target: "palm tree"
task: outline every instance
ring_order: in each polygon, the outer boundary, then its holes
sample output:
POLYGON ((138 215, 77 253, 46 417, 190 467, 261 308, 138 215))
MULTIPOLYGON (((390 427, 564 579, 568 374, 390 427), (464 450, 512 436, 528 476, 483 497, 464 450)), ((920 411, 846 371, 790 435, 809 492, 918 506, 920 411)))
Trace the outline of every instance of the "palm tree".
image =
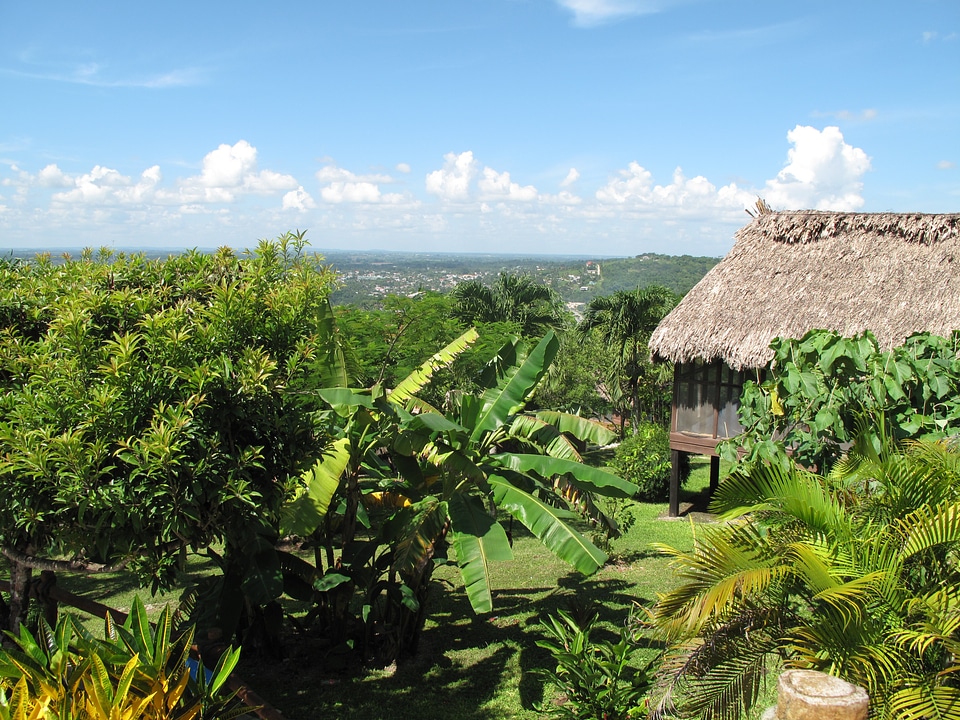
POLYGON ((930 441, 901 448, 884 439, 878 452, 872 441, 860 443, 827 477, 787 464, 772 463, 731 475, 719 488, 713 504, 726 523, 698 535, 692 553, 659 547, 673 557, 682 585, 659 598, 650 621, 667 645, 660 673, 660 710, 665 713, 675 705, 701 718, 734 718, 755 701, 770 662, 822 670, 868 689, 873 718, 960 718, 960 572, 956 560, 960 545, 960 448, 930 441))
POLYGON ((525 337, 539 337, 549 330, 560 330, 563 325, 562 301, 558 294, 549 286, 536 282, 531 275, 523 274, 501 273, 493 287, 489 287, 477 280, 465 281, 457 284, 452 293, 456 302, 455 313, 456 317, 467 324, 497 322, 516 322, 519 326, 521 335, 525 337))
MULTIPOLYGON (((644 388, 661 387, 669 377, 669 368, 654 365, 650 362, 647 344, 652 333, 660 321, 679 302, 679 297, 669 289, 658 285, 651 285, 631 291, 618 291, 612 295, 595 297, 589 302, 584 316, 577 328, 577 335, 583 342, 594 332, 599 333, 601 340, 614 355, 613 371, 617 377, 625 380, 630 393, 634 426, 643 418, 641 396, 644 388)), ((652 416, 655 403, 652 397, 647 399, 647 414, 652 416)))

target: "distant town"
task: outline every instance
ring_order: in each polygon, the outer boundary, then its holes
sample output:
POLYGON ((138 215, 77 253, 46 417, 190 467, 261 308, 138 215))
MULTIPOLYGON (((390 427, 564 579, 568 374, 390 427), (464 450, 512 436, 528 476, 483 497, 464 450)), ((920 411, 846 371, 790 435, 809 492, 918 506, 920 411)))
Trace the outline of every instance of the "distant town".
MULTIPOLYGON (((538 256, 438 253, 416 253, 381 251, 350 251, 315 249, 321 258, 339 273, 342 282, 332 299, 335 304, 349 304, 365 307, 375 307, 388 295, 409 295, 424 291, 447 292, 462 281, 473 280, 491 284, 500 273, 528 274, 557 291, 572 312, 596 296, 653 284, 663 285, 681 294, 686 293, 720 259, 715 257, 662 255, 649 253, 627 258, 612 258, 581 256, 538 256)), ((80 250, 73 248, 48 250, 0 249, 0 256, 15 259, 29 259, 44 251, 54 260, 79 255, 80 250)), ((164 258, 178 251, 160 248, 140 249, 109 248, 114 252, 141 253, 149 258, 164 258)))

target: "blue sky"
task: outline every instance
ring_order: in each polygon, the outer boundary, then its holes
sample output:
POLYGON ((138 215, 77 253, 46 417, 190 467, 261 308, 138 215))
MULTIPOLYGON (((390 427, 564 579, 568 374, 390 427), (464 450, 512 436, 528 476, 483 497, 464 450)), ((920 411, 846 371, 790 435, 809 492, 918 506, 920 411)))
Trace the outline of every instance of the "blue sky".
POLYGON ((756 2, 725 0, 371 0, 360 2, 19 2, 0 0, 0 247, 245 247, 292 229, 307 229, 314 248, 619 255, 653 252, 722 256, 758 195, 777 209, 810 208, 868 211, 959 212, 960 204, 960 4, 957 0, 756 2))

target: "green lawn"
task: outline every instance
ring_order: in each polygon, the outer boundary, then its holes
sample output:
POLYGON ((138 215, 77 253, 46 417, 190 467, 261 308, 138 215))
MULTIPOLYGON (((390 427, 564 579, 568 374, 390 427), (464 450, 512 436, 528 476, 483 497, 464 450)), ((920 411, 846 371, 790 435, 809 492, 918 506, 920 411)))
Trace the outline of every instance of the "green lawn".
MULTIPOLYGON (((429 617, 418 654, 395 668, 359 674, 339 669, 338 659, 326 649, 290 641, 287 658, 279 662, 244 656, 239 673, 254 690, 291 719, 360 717, 366 720, 412 718, 452 718, 457 720, 530 719, 542 717, 533 707, 552 698, 535 670, 552 666, 548 654, 536 646, 539 618, 572 603, 596 607, 611 633, 636 603, 647 605, 676 582, 666 559, 651 549, 651 543, 660 542, 689 550, 695 530, 690 520, 665 520, 666 504, 637 504, 634 509, 636 521, 625 536, 613 542, 610 562, 592 577, 582 577, 544 550, 519 524, 514 523, 514 561, 495 566, 494 612, 475 617, 463 592, 456 567, 437 567, 429 617)), ((126 576, 64 578, 60 582, 69 589, 121 609, 128 608, 137 586, 126 576)), ((695 460, 694 471, 681 500, 692 500, 707 484, 709 462, 695 460)), ((165 601, 176 602, 177 591, 164 596, 143 599, 156 613, 165 601)), ((211 568, 198 561, 190 564, 190 573, 209 572, 211 568)))

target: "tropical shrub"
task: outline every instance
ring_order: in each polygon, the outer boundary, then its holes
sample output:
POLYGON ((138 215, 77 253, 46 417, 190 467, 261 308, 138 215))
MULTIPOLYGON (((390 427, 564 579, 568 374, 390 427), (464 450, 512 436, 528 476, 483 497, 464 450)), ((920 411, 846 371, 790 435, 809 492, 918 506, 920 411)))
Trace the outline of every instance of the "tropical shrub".
POLYGON ((833 331, 813 330, 800 339, 775 339, 771 345, 774 352, 772 366, 761 383, 749 382, 744 386, 739 412, 744 433, 722 445, 722 453, 728 459, 786 461, 785 449, 790 448, 791 457, 804 465, 828 470, 864 427, 881 427, 896 439, 936 439, 960 427, 960 330, 948 338, 922 333, 907 338, 901 346, 882 352, 875 337, 869 332, 848 339, 833 331))
POLYGON ((225 649, 214 668, 192 674, 188 665, 193 635, 191 629, 174 637, 170 609, 163 610, 154 628, 148 621, 142 602, 136 597, 124 624, 117 625, 107 616, 103 638, 96 638, 69 615, 62 615, 53 629, 42 619, 35 636, 22 625, 18 635, 9 634, 15 648, 0 650, 0 717, 13 719, 90 720, 228 720, 250 711, 222 689, 239 658, 239 650, 225 649))
POLYGON ((612 464, 618 475, 634 483, 639 488, 636 497, 645 501, 663 501, 668 497, 671 468, 671 454, 669 444, 669 433, 661 426, 654 423, 642 423, 635 427, 633 433, 627 435, 616 449, 612 464))
POLYGON ((583 318, 575 332, 582 343, 596 335, 611 354, 613 360, 603 379, 606 397, 620 409, 629 410, 633 423, 638 424, 644 421, 665 421, 669 414, 669 392, 673 369, 669 363, 652 363, 647 345, 655 327, 677 304, 679 297, 663 286, 652 285, 629 291, 618 291, 612 295, 595 297, 588 304, 583 318))
POLYGON ((540 710, 545 713, 565 718, 597 720, 623 720, 647 716, 647 694, 651 685, 648 665, 637 666, 633 657, 638 645, 637 625, 631 617, 621 629, 618 641, 599 640, 592 636, 597 620, 596 612, 578 618, 571 612, 561 610, 541 622, 541 628, 548 639, 536 641, 538 646, 549 651, 556 665, 553 670, 541 670, 540 674, 561 693, 559 701, 540 710))
POLYGON ((326 442, 311 389, 321 385, 346 384, 341 368, 328 298, 335 276, 307 251, 303 234, 288 234, 239 257, 225 247, 213 254, 190 252, 161 261, 104 250, 57 263, 42 255, 34 261, 0 263, 0 519, 0 549, 11 566, 10 628, 15 629, 25 617, 26 589, 32 567, 90 572, 128 567, 155 589, 173 582, 182 549, 224 543, 224 562, 239 585, 279 593, 279 569, 269 547, 278 512, 292 478, 313 462, 326 442))
POLYGON ((881 433, 863 433, 848 455, 824 476, 784 462, 762 462, 734 473, 718 488, 713 507, 724 523, 698 531, 691 553, 660 547, 673 558, 681 585, 660 597, 651 615, 651 624, 668 646, 658 676, 657 710, 705 718, 736 718, 756 700, 771 665, 819 669, 866 688, 871 698, 871 717, 892 719, 960 718, 960 450, 944 442, 912 442, 903 447, 881 433))

